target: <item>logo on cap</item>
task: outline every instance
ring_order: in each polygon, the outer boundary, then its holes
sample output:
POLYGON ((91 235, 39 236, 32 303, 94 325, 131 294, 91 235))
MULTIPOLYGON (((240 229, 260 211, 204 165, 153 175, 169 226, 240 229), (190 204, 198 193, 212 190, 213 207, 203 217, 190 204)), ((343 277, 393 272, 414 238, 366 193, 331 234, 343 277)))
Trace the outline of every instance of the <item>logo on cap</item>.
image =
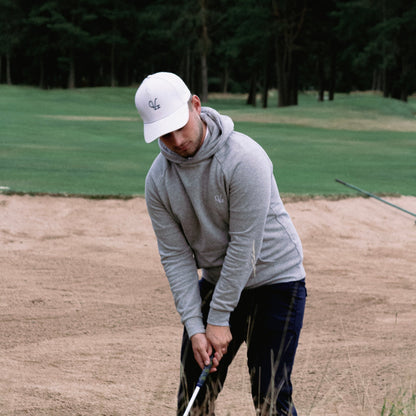
POLYGON ((152 101, 153 100, 149 100, 148 104, 150 108, 155 109, 153 110, 157 110, 160 109, 160 105, 158 104, 157 103, 157 97, 152 101))

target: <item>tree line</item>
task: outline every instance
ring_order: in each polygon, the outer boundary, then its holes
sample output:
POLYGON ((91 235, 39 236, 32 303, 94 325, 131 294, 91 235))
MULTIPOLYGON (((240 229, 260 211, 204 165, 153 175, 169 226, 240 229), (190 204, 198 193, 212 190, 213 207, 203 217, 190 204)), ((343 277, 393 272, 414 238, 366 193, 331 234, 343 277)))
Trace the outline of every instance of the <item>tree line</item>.
POLYGON ((256 97, 261 96, 261 106, 268 107, 269 89, 278 88, 278 100, 272 105, 285 106, 297 104, 298 91, 312 89, 318 91, 319 100, 323 100, 325 91, 332 100, 335 92, 347 92, 353 90, 380 90, 386 96, 406 101, 416 88, 416 2, 411 0, 264 0, 0 0, 0 83, 36 85, 42 88, 71 88, 87 86, 125 86, 137 84, 149 73, 164 70, 178 73, 205 102, 209 92, 248 92, 248 104, 257 105, 256 97))

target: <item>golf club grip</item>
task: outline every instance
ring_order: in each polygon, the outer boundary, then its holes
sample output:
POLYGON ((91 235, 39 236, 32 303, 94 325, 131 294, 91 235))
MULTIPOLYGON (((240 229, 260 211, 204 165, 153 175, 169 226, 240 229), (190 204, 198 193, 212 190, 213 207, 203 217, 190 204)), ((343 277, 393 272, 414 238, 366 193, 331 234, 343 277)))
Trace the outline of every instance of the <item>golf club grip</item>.
POLYGON ((197 383, 197 387, 202 387, 209 373, 213 363, 213 355, 211 355, 209 364, 205 366, 199 378, 197 383))
POLYGON ((342 184, 346 186, 349 186, 346 184, 347 183, 343 181, 338 179, 335 179, 335 181, 342 184))

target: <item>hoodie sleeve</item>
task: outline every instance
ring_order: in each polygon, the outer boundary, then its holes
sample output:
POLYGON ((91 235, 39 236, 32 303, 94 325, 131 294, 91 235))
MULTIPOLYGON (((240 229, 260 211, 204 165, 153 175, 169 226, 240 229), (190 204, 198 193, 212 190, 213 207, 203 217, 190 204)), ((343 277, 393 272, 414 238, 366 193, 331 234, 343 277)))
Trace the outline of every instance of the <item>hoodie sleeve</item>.
POLYGON ((162 201, 158 192, 154 179, 149 174, 146 180, 145 192, 147 207, 157 239, 160 256, 173 295, 176 308, 181 317, 181 321, 185 326, 189 337, 197 333, 205 333, 205 329, 202 318, 201 307, 201 301, 199 289, 197 268, 192 250, 186 240, 179 224, 169 209, 162 201))
POLYGON ((271 161, 261 147, 254 143, 248 145, 243 151, 235 153, 232 160, 236 160, 229 178, 229 202, 230 206, 229 219, 229 242, 220 276, 216 286, 210 308, 208 319, 209 324, 224 326, 229 325, 229 315, 237 306, 241 293, 253 272, 255 276, 255 267, 261 248, 267 216, 270 204, 273 175, 273 169, 271 161))

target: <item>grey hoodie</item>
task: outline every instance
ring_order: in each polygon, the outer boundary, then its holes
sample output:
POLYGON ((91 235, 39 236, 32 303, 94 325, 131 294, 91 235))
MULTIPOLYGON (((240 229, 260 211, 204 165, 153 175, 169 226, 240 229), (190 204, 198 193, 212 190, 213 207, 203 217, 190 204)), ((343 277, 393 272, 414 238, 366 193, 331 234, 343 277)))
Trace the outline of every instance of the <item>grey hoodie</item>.
POLYGON ((273 166, 265 151, 254 140, 243 134, 234 131, 234 125, 231 119, 207 107, 202 107, 201 117, 207 124, 209 132, 198 152, 191 158, 185 158, 171 151, 159 140, 161 152, 156 158, 147 174, 145 191, 147 207, 157 239, 161 261, 168 279, 178 311, 190 337, 195 334, 205 332, 201 311, 201 303, 198 284, 200 268, 203 278, 216 285, 207 319, 210 325, 228 326, 230 314, 238 303, 242 290, 275 283, 302 280, 305 275, 301 242, 289 216, 282 203, 273 173, 273 166))

